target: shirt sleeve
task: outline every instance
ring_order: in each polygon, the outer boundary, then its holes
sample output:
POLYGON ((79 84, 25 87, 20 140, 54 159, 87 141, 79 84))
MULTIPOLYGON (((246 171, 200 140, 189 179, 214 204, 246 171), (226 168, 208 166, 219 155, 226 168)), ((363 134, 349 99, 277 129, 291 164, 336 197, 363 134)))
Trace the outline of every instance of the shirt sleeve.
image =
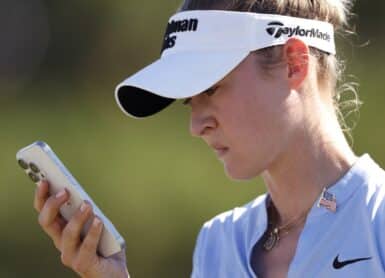
MULTIPOLYGON (((382 194, 378 194, 379 196, 377 203, 379 204, 375 204, 375 214, 374 218, 375 224, 374 222, 377 241, 377 247, 380 251, 380 255, 383 266, 385 266, 385 213, 385 194, 384 190, 382 190, 382 194)), ((382 186, 385 187, 385 185, 382 186)))
POLYGON ((193 256, 193 267, 192 271, 191 278, 203 278, 202 263, 204 247, 205 228, 203 227, 202 227, 198 235, 195 246, 193 256))

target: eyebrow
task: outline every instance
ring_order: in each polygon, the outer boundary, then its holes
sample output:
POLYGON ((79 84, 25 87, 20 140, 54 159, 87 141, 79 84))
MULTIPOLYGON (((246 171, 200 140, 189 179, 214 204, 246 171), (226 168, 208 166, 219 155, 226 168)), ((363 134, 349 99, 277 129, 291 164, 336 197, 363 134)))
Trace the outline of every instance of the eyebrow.
MULTIPOLYGON (((211 87, 207 89, 200 93, 198 94, 201 94, 206 93, 210 91, 215 90, 220 86, 216 84, 211 87)), ((191 99, 191 97, 184 99, 182 103, 182 104, 187 105, 188 103, 191 99)))

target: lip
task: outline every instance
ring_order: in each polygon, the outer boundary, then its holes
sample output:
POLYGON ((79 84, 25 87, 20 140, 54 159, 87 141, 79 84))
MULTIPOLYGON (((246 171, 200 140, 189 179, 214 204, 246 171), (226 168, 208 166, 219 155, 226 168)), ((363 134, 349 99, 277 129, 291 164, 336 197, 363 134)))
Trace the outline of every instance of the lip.
POLYGON ((215 152, 217 156, 221 157, 225 155, 228 152, 229 148, 217 142, 210 142, 208 141, 207 143, 215 152))
POLYGON ((219 157, 221 157, 225 155, 227 153, 228 149, 227 147, 214 147, 214 150, 219 157))

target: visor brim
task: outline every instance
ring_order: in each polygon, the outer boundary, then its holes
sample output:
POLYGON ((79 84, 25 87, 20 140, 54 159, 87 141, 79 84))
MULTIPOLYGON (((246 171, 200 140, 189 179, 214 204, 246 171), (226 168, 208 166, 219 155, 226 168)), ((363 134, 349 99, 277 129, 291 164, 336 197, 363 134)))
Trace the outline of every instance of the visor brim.
POLYGON ((115 93, 116 101, 123 112, 128 115, 135 118, 141 118, 150 116, 162 110, 172 103, 176 99, 181 99, 195 96, 211 87, 221 80, 244 60, 250 52, 249 50, 243 50, 238 49, 234 50, 187 52, 182 52, 164 56, 127 79, 117 86, 115 93))

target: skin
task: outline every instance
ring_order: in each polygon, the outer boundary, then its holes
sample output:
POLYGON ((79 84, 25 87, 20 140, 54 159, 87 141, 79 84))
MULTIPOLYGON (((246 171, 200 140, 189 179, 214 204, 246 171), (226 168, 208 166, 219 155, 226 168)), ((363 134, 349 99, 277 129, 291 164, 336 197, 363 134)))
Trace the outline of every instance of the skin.
MULTIPOLYGON (((258 56, 251 54, 222 80, 215 85, 215 90, 199 94, 189 99, 188 103, 191 108, 190 130, 192 135, 202 138, 210 147, 221 147, 226 151, 217 151, 219 159, 223 163, 226 174, 233 180, 247 180, 261 175, 278 213, 277 226, 285 224, 309 210, 324 188, 334 183, 350 168, 357 158, 349 146, 338 123, 331 100, 325 96, 332 95, 318 87, 314 60, 309 55, 309 49, 302 41, 292 38, 283 47, 283 62, 267 74, 258 61, 258 56)), ((68 192, 60 197, 48 196, 48 183, 41 183, 36 192, 34 205, 39 214, 39 222, 45 232, 49 235, 60 252, 63 264, 72 269, 82 277, 128 277, 124 251, 116 256, 106 259, 96 255, 96 247, 100 237, 101 226, 93 226, 83 241, 79 240, 81 228, 88 218, 92 216, 91 208, 80 211, 67 223, 58 215, 59 208, 68 200, 68 192)), ((258 243, 251 259, 252 264, 260 277, 286 277, 303 226, 300 222, 285 236, 281 239, 279 245, 269 252, 262 252, 258 243)))
MULTIPOLYGON (((292 38, 283 47, 283 63, 275 68, 267 75, 264 69, 258 65, 258 60, 252 53, 235 69, 216 85, 217 89, 212 94, 200 94, 191 98, 188 103, 191 107, 191 117, 190 128, 192 135, 202 138, 209 146, 220 145, 228 150, 219 156, 227 175, 233 180, 247 180, 261 175, 278 213, 277 226, 284 225, 310 209, 324 188, 333 184, 348 171, 357 158, 349 146, 338 123, 331 100, 327 97, 330 93, 321 89, 317 82, 315 63, 309 55, 309 49, 302 41, 292 38)), ((278 247, 269 252, 263 252, 257 247, 253 255, 252 261, 260 277, 286 277, 303 226, 303 222, 292 229, 289 234, 282 238, 278 247)))
POLYGON ((309 57, 309 48, 299 39, 290 39, 284 46, 284 62, 267 76, 263 68, 259 66, 255 57, 251 54, 236 68, 217 84, 215 93, 198 95, 191 98, 188 103, 191 107, 190 131, 192 135, 202 138, 209 146, 217 144, 228 148, 227 152, 219 157, 224 166, 227 175, 234 180, 247 180, 262 175, 269 192, 283 222, 292 218, 311 206, 324 187, 330 185, 337 180, 350 168, 357 158, 348 144, 339 125, 330 102, 324 99, 325 92, 320 91, 317 85, 314 65, 309 57))
POLYGON ((81 277, 88 278, 117 277, 130 277, 126 267, 125 250, 108 258, 104 258, 96 254, 97 247, 103 226, 101 222, 93 215, 91 205, 86 203, 81 207, 67 223, 59 214, 60 207, 69 199, 69 193, 65 190, 60 192, 55 196, 49 196, 49 183, 45 181, 39 183, 35 193, 34 204, 34 208, 39 212, 38 222, 42 228, 48 235, 52 239, 55 246, 61 253, 61 260, 64 265, 72 269, 81 277), (90 217, 94 218, 93 223, 82 242, 80 238, 80 233, 84 224, 90 217))

